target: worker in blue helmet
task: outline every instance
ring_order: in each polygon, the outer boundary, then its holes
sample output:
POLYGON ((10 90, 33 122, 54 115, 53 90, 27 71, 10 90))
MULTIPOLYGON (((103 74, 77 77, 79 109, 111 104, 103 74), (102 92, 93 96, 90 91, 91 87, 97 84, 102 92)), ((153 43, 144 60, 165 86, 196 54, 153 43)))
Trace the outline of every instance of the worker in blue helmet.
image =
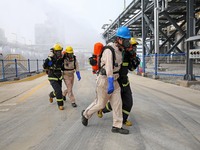
POLYGON ((113 110, 113 123, 111 131, 115 133, 125 134, 129 134, 129 130, 122 128, 123 124, 122 109, 122 102, 120 90, 120 86, 117 80, 119 77, 119 72, 122 62, 122 53, 126 48, 130 47, 130 42, 131 35, 129 29, 126 27, 119 27, 116 33, 116 38, 114 43, 112 42, 108 43, 102 51, 101 56, 99 59, 99 73, 97 77, 96 86, 96 98, 86 109, 82 111, 82 123, 85 127, 86 126, 88 125, 88 121, 92 116, 95 113, 104 108, 108 100, 109 100, 113 110))
POLYGON ((120 37, 126 39, 130 39, 131 37, 130 30, 125 26, 121 26, 123 27, 119 27, 116 33, 116 37, 120 37))
POLYGON ((119 27, 116 33, 116 42, 118 42, 119 46, 123 48, 123 49, 126 48, 130 47, 130 41, 131 35, 130 30, 125 26, 121 26, 123 27, 119 27))
MULTIPOLYGON (((132 126, 132 122, 129 120, 128 119, 129 116, 133 105, 133 100, 132 93, 128 77, 128 72, 132 71, 136 69, 140 63, 140 60, 138 56, 137 58, 136 51, 138 42, 137 42, 135 38, 131 38, 130 41, 130 47, 125 49, 122 53, 123 55, 121 67, 119 71, 119 78, 117 79, 121 89, 122 107, 123 120, 123 124, 127 126, 132 126)), ((99 110, 97 114, 99 118, 103 118, 103 112, 104 114, 112 111, 112 108, 110 102, 107 102, 106 106, 101 110, 99 110)))

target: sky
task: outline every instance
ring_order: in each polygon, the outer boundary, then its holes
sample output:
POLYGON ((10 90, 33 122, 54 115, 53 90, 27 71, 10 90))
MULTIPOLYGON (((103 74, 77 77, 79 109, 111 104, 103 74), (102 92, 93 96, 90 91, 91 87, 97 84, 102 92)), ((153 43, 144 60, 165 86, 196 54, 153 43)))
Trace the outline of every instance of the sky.
POLYGON ((34 44, 34 28, 35 24, 42 24, 46 21, 48 17, 52 17, 51 21, 55 24, 61 21, 62 26, 58 26, 62 32, 62 27, 66 28, 65 29, 65 37, 66 43, 71 44, 75 44, 87 48, 91 48, 96 41, 104 42, 101 35, 104 30, 100 28, 105 24, 109 24, 117 18, 120 13, 124 10, 124 1, 126 2, 126 7, 132 0, 0 0, 0 17, 1 19, 0 24, 0 28, 4 29, 6 36, 9 41, 17 40, 19 42, 29 44, 34 44))

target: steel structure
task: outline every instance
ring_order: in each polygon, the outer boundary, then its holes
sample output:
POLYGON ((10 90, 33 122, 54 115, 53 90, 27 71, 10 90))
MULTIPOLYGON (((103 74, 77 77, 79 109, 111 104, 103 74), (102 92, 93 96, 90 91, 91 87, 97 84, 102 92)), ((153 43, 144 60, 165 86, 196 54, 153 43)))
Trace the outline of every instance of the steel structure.
MULTIPOLYGON (((132 37, 137 37, 142 39, 143 56, 156 53, 163 54, 170 54, 171 52, 178 53, 188 53, 190 49, 194 47, 193 42, 187 42, 187 46, 184 46, 185 40, 189 38, 198 34, 200 29, 200 0, 133 0, 129 5, 105 30, 103 34, 103 38, 108 42, 114 39, 116 29, 120 26, 128 26, 132 33, 132 37), (156 8, 158 13, 158 18, 155 18, 156 8), (156 37, 155 33, 158 33, 158 40, 153 40, 157 38, 156 37), (157 28, 156 26, 156 22, 154 21, 159 21, 157 28), (159 47, 155 50, 155 44, 159 47), (179 44, 182 44, 182 48, 180 48, 179 44)), ((194 80, 192 69, 192 63, 187 54, 187 65, 186 74, 184 78, 186 80, 194 80)), ((142 69, 145 69, 145 62, 142 69)))

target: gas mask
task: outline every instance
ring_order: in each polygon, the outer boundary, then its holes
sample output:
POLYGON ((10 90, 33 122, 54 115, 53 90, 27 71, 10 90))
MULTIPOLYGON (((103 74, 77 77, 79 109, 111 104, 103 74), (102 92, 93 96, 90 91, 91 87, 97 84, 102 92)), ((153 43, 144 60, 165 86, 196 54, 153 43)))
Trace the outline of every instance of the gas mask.
POLYGON ((74 59, 73 55, 74 57, 73 53, 66 53, 66 57, 67 57, 69 61, 73 61, 74 59))
POLYGON ((122 45, 125 49, 130 47, 130 39, 123 39, 122 44, 122 45))
POLYGON ((54 53, 57 59, 61 58, 62 56, 62 55, 61 51, 54 51, 54 53))
POLYGON ((126 48, 126 52, 127 50, 134 58, 136 55, 136 50, 137 46, 135 45, 130 45, 130 47, 126 48))

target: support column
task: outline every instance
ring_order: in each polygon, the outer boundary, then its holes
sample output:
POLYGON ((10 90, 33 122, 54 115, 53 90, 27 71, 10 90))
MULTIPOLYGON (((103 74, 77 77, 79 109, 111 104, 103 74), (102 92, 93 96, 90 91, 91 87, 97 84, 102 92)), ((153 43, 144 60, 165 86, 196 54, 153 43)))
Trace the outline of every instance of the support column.
POLYGON ((144 13, 146 6, 145 4, 146 0, 142 0, 141 2, 142 10, 142 71, 143 71, 142 75, 145 76, 145 68, 146 64, 145 59, 146 53, 145 44, 146 42, 145 43, 146 39, 146 29, 145 16, 144 18, 145 14, 144 15, 145 11, 144 13))
POLYGON ((157 54, 159 54, 159 4, 158 0, 154 0, 154 45, 155 49, 154 47, 155 51, 155 72, 154 77, 155 79, 159 78, 157 74, 158 66, 158 62, 159 64, 157 54))
MULTIPOLYGON (((187 4, 186 10, 187 8, 186 14, 187 14, 186 18, 187 22, 187 36, 186 34, 187 39, 190 37, 195 35, 195 17, 194 15, 195 11, 194 11, 195 9, 194 4, 195 0, 190 0, 190 1, 188 0, 186 6, 187 4)), ((186 68, 186 73, 184 77, 184 80, 186 80, 190 81, 195 80, 195 76, 193 74, 193 60, 191 59, 189 59, 189 50, 192 49, 193 49, 193 41, 188 41, 187 44, 187 51, 186 49, 187 53, 186 60, 187 61, 186 68)))

